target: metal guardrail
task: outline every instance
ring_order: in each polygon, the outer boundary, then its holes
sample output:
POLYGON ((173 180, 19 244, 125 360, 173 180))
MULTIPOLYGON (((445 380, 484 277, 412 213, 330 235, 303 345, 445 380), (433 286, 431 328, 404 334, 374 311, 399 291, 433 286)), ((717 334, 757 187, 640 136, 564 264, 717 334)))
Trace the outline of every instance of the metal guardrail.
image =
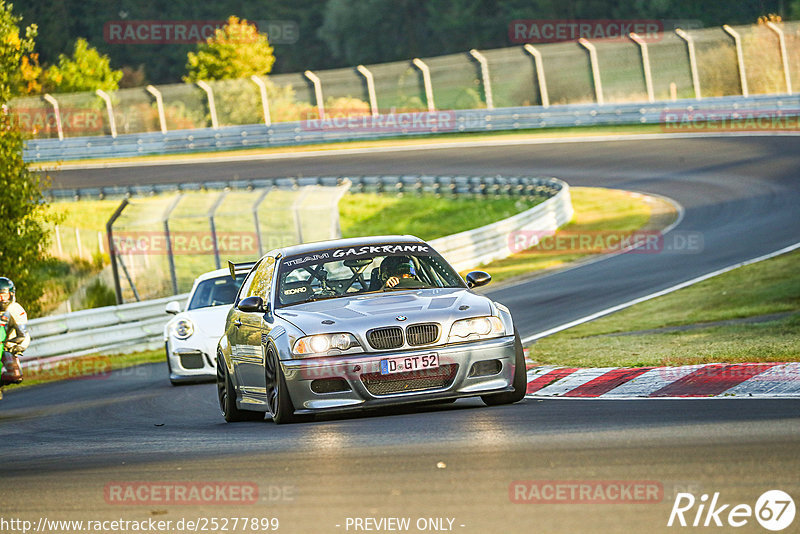
POLYGON ((368 122, 382 126, 366 127, 359 121, 307 121, 279 123, 268 126, 263 124, 174 131, 163 134, 159 132, 100 137, 28 140, 23 151, 24 160, 30 162, 62 161, 84 159, 133 157, 144 155, 180 154, 249 148, 288 146, 466 132, 510 131, 562 127, 640 124, 666 124, 673 119, 670 113, 685 112, 714 111, 719 119, 735 120, 740 110, 767 110, 784 112, 786 116, 800 116, 800 95, 758 95, 746 97, 739 96, 659 101, 653 103, 593 104, 562 105, 546 107, 537 106, 426 112, 423 116, 437 126, 430 128, 404 129, 400 126, 389 128, 384 126, 391 117, 398 124, 397 116, 381 115, 368 122))
MULTIPOLYGON (((534 230, 546 233, 569 221, 572 215, 568 184, 554 178, 520 177, 374 176, 369 177, 347 177, 353 182, 352 191, 421 191, 462 195, 489 195, 500 194, 523 195, 544 195, 551 198, 526 211, 489 225, 430 241, 431 245, 460 271, 512 254, 508 240, 511 232, 522 230, 534 230)), ((84 355, 106 352, 132 352, 161 345, 164 327, 170 318, 165 312, 165 304, 173 300, 185 302, 187 294, 152 300, 80 311, 62 315, 40 318, 28 321, 32 342, 22 359, 22 366, 41 365, 84 355)))

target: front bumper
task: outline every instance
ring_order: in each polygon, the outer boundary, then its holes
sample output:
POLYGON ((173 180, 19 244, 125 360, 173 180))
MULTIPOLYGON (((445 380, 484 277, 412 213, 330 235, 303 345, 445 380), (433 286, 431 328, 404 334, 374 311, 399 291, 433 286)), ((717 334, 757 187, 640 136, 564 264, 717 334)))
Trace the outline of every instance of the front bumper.
POLYGON ((166 342, 166 351, 171 371, 170 380, 174 382, 190 382, 210 380, 216 377, 216 349, 219 338, 197 337, 193 336, 186 340, 180 340, 170 337, 166 342))
POLYGON ((512 390, 516 354, 513 335, 501 338, 407 351, 374 353, 330 358, 313 358, 280 361, 291 398, 297 414, 345 410, 467 397, 512 390), (439 369, 392 375, 380 375, 381 361, 389 358, 427 355, 435 352, 439 358, 439 369), (333 387, 338 391, 318 392, 333 387), (484 374, 474 375, 477 368, 484 374))

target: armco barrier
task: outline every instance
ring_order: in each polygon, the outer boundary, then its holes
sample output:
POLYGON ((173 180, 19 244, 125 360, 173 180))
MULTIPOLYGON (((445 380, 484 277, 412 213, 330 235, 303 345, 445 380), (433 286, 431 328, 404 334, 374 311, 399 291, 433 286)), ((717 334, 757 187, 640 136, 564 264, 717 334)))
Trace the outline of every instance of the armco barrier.
MULTIPOLYGON (((431 245, 459 270, 465 270, 512 254, 508 239, 513 231, 532 230, 545 233, 553 232, 573 217, 568 184, 554 178, 522 177, 418 176, 373 176, 369 177, 347 177, 353 182, 352 191, 412 191, 462 195, 542 195, 550 198, 530 209, 506 219, 479 228, 430 241, 431 245)), ((74 312, 67 314, 29 320, 32 342, 22 359, 23 368, 34 362, 38 365, 88 354, 107 352, 133 352, 147 348, 153 349, 162 343, 163 329, 170 318, 165 312, 165 305, 172 300, 186 302, 187 294, 153 300, 74 312)))
POLYGON ((125 134, 117 136, 29 140, 23 152, 24 159, 29 162, 63 161, 81 159, 130 157, 141 155, 176 154, 263 147, 285 146, 463 132, 509 131, 561 127, 639 124, 664 124, 666 112, 683 111, 716 111, 723 117, 735 120, 738 110, 758 110, 781 111, 787 116, 800 116, 800 95, 758 95, 747 97, 738 96, 641 103, 556 105, 547 108, 535 106, 431 112, 448 121, 445 128, 422 131, 405 131, 400 128, 308 128, 304 122, 279 123, 268 126, 261 124, 189 130, 178 130, 166 133, 125 134))

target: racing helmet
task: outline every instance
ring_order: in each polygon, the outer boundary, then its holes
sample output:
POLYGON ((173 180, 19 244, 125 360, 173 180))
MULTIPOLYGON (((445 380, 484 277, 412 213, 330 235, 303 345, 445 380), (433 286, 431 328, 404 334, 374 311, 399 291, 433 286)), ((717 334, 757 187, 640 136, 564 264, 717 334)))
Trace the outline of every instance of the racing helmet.
POLYGON ((12 280, 6 277, 0 277, 0 311, 5 311, 11 303, 15 302, 15 286, 12 280))
POLYGON ((414 267, 413 263, 410 258, 403 257, 396 266, 395 271, 397 277, 403 278, 407 278, 416 277, 416 271, 414 267))

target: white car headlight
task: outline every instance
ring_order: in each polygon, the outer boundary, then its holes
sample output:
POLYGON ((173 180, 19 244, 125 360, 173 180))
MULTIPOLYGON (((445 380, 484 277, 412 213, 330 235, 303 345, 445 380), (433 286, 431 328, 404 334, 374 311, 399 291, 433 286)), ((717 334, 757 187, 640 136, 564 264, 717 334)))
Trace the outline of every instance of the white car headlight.
POLYGON ((352 334, 346 333, 336 333, 332 334, 323 334, 301 337, 295 343, 293 349, 294 353, 300 355, 326 355, 329 351, 334 350, 341 352, 361 352, 362 348, 360 344, 352 334))
POLYGON ((504 336, 505 330, 501 320, 497 317, 491 316, 486 316, 459 320, 453 323, 448 339, 448 343, 454 343, 472 340, 483 339, 504 336))
POLYGON ((172 323, 171 328, 171 335, 178 339, 183 340, 187 339, 193 335, 194 331, 194 325, 192 321, 186 318, 182 318, 172 323))

